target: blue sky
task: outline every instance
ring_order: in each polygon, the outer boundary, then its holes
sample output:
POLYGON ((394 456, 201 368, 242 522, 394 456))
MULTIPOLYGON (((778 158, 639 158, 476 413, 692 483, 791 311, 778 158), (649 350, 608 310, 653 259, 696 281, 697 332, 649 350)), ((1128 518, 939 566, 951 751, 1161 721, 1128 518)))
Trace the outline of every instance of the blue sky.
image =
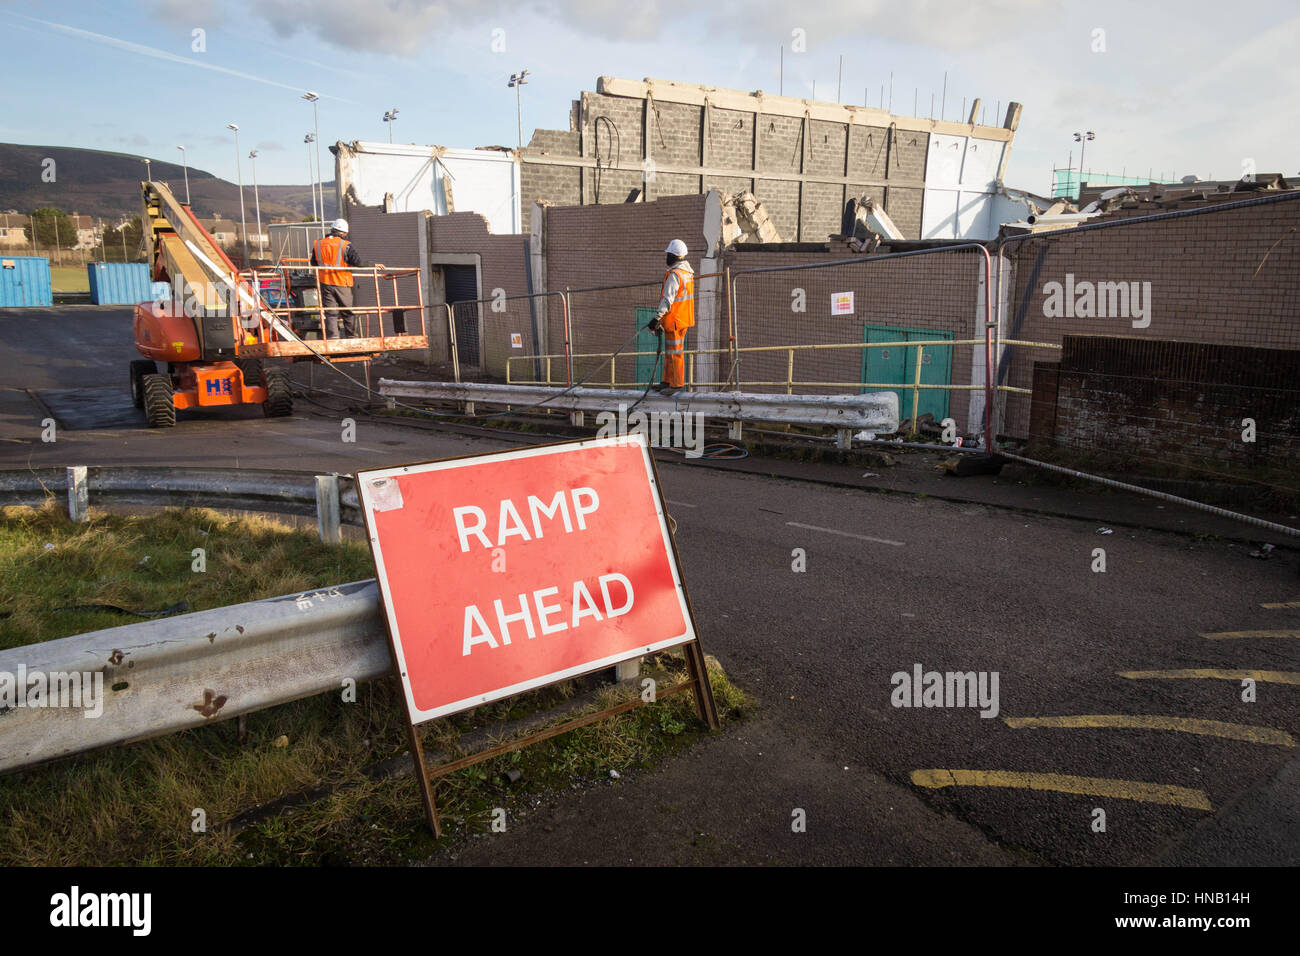
POLYGON ((0 1, 0 81, 5 92, 1 141, 111 149, 177 162, 184 144, 190 164, 235 180, 235 147, 226 123, 237 123, 248 182, 247 151, 258 148, 258 179, 263 184, 303 183, 309 178, 303 136, 312 126, 311 106, 297 98, 305 88, 319 91, 321 140, 387 139, 383 111, 398 107, 395 141, 461 146, 516 144, 515 93, 505 85, 510 73, 525 67, 533 73, 522 94, 525 142, 533 128, 567 128, 569 103, 602 74, 638 79, 649 76, 742 89, 777 91, 779 47, 785 43, 785 93, 835 100, 840 54, 844 57, 843 101, 877 104, 892 71, 894 112, 929 115, 931 93, 938 104, 947 71, 947 119, 959 119, 963 98, 982 97, 992 124, 996 105, 1019 100, 1025 107, 1007 176, 1008 186, 1047 191, 1053 166, 1065 166, 1075 130, 1096 131, 1086 153, 1089 170, 1145 175, 1150 170, 1236 179, 1248 159, 1259 171, 1298 174, 1294 101, 1300 85, 1300 13, 1290 1, 1251 3, 1247 17, 1231 17, 1223 3, 1075 3, 1062 0, 917 1, 835 0, 825 3, 719 0, 706 4, 605 0, 506 2, 502 0, 229 0, 139 0, 133 3, 0 1), (791 51, 794 30, 805 31, 807 51, 791 51))

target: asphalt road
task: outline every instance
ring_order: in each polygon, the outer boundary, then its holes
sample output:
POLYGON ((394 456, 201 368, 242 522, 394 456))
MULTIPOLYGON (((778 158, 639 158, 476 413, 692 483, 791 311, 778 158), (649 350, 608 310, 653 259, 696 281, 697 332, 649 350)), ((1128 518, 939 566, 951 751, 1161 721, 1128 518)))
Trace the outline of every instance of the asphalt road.
MULTIPOLYGON (((1097 498, 1078 495, 1082 520, 1009 510, 1001 487, 994 506, 822 485, 818 466, 783 467, 781 479, 669 458, 660 469, 705 647, 762 704, 759 714, 651 771, 547 800, 511 822, 506 832, 471 841, 448 862, 484 863, 1249 864, 1299 863, 1300 607, 1264 607, 1300 600, 1294 552, 1256 561, 1242 544, 1132 527, 1098 534, 1097 498), (996 715, 981 716, 979 707, 896 707, 918 664, 921 670, 997 675, 996 715), (1255 678, 1255 700, 1242 701, 1244 676, 1255 678), (1094 572, 1095 548, 1105 548, 1106 571, 1094 572), (1293 636, 1242 636, 1243 631, 1289 631, 1293 636), (807 816, 804 833, 791 828, 796 809, 807 816)), ((169 433, 148 431, 128 403, 125 369, 133 354, 125 310, 0 311, 0 458, 2 467, 127 463, 338 471, 489 450, 515 442, 358 418, 355 443, 342 442, 341 403, 325 394, 287 419, 264 420, 254 411, 190 417, 169 433), (41 422, 51 415, 60 422, 56 442, 41 441, 41 422)), ((964 487, 974 499, 986 478, 970 478, 964 487)))

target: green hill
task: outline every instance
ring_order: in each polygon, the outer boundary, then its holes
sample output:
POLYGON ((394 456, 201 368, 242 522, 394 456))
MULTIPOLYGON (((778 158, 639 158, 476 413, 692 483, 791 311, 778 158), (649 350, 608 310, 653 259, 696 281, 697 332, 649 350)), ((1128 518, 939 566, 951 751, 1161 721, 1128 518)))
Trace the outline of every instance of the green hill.
MULTIPOLYGON (((92 217, 116 219, 140 214, 139 184, 145 175, 144 156, 78 148, 0 143, 0 212, 12 209, 24 214, 46 205, 92 217), (41 181, 45 158, 55 159, 55 182, 41 181)), ((201 218, 220 217, 237 220, 240 214, 239 187, 200 169, 189 167, 190 193, 194 210, 201 218)), ((305 185, 258 185, 263 222, 283 217, 298 221, 311 215, 311 186, 305 185)), ((185 193, 183 168, 179 163, 150 158, 152 179, 167 183, 183 202, 185 193)), ((336 216, 333 182, 325 183, 326 219, 336 216)), ((251 183, 245 183, 245 201, 248 217, 252 218, 254 197, 251 183)))

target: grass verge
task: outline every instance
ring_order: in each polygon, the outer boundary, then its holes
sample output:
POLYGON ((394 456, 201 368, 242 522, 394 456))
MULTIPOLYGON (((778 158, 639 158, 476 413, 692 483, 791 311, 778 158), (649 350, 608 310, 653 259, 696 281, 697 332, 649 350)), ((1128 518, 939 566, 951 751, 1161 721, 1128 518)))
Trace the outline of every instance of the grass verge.
MULTIPOLYGON (((240 744, 233 720, 0 777, 0 865, 392 865, 426 860, 473 833, 489 832, 496 808, 517 820, 549 795, 647 769, 707 734, 687 692, 462 770, 437 782, 436 794, 446 834, 438 843, 428 833, 415 779, 404 771, 409 765, 400 691, 391 679, 358 687, 354 703, 332 693, 249 714, 246 741, 240 744)), ((369 577, 373 570, 364 544, 322 545, 310 531, 295 531, 268 519, 225 516, 206 510, 171 511, 144 518, 94 514, 87 524, 73 525, 53 506, 44 509, 0 508, 0 646, 12 647, 133 620, 100 612, 55 612, 53 605, 96 603, 155 609, 186 599, 195 610, 369 577), (192 571, 193 547, 207 548, 207 571, 192 571)), ((460 739, 473 729, 543 713, 586 689, 593 695, 589 711, 623 701, 637 691, 588 676, 422 726, 425 751, 460 757, 460 739)), ((710 658, 709 672, 723 722, 742 719, 754 706, 710 658)), ((653 678, 662 689, 685 678, 681 655, 662 653, 643 663, 642 676, 653 678)))

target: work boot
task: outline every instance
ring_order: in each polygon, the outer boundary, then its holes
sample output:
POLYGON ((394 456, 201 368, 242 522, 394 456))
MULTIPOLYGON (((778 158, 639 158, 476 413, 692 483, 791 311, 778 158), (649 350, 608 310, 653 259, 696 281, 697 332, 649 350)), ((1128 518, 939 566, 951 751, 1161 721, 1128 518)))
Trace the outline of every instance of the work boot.
POLYGON ((677 388, 666 381, 662 381, 653 387, 654 390, 662 394, 669 394, 677 390, 677 388))

